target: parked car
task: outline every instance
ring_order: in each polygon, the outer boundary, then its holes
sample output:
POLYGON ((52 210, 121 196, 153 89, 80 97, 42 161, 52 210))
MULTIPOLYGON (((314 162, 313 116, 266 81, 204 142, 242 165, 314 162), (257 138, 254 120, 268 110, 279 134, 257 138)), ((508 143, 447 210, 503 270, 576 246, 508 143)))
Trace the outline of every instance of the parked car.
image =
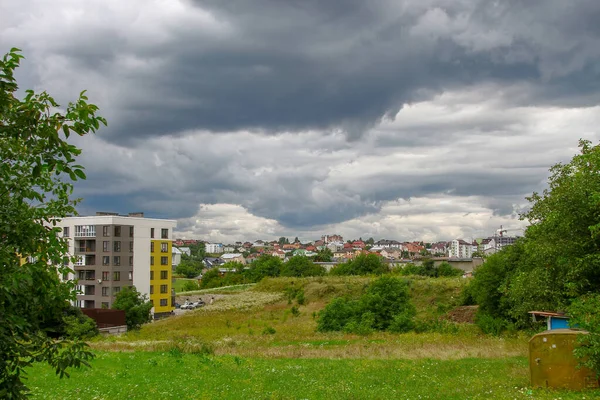
POLYGON ((180 309, 184 310, 188 310, 196 308, 194 304, 195 303, 191 303, 187 301, 182 305, 181 304, 180 309))

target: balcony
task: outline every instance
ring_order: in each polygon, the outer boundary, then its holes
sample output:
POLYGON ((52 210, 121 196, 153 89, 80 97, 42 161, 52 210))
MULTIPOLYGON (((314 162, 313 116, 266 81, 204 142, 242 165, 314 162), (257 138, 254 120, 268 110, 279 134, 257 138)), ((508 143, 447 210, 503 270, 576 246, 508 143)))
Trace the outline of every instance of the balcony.
POLYGON ((83 295, 87 296, 94 295, 95 295, 95 286, 87 285, 84 287, 83 295))
POLYGON ((96 241, 94 240, 77 240, 75 244, 75 250, 76 254, 79 253, 92 253, 96 251, 96 241))

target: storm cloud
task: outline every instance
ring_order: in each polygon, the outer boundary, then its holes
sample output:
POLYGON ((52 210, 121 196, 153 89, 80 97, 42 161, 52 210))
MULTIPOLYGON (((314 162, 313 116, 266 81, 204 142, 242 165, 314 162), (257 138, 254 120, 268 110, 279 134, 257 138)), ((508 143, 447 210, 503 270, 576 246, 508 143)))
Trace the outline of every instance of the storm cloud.
POLYGON ((27 58, 19 75, 20 85, 49 91, 63 104, 85 89, 110 123, 94 138, 77 138, 89 178, 75 189, 84 199, 82 213, 103 209, 122 211, 141 210, 156 216, 180 219, 181 232, 197 236, 229 237, 259 235, 261 224, 269 227, 265 235, 335 229, 353 234, 361 229, 383 235, 411 238, 466 234, 515 220, 527 194, 543 188, 549 166, 573 156, 579 137, 597 140, 600 75, 600 3, 594 0, 480 1, 420 0, 331 1, 217 0, 141 1, 14 0, 0 3, 0 47, 21 47, 27 58), (412 208, 415 203, 434 207, 439 196, 451 198, 455 213, 443 212, 455 228, 435 229, 445 223, 426 217, 441 214, 434 208, 412 208), (412 220, 410 229, 393 228, 392 210, 412 220), (235 224, 230 229, 228 215, 254 227, 246 232, 235 224), (204 217, 213 225, 193 222, 204 217), (389 222, 377 228, 376 219, 389 222), (465 212, 465 207, 481 211, 465 212))

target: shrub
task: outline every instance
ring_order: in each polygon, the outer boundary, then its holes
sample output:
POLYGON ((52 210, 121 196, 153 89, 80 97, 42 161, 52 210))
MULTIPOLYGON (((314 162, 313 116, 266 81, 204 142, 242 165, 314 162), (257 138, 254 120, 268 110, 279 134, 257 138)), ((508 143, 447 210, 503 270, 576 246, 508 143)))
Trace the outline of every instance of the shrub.
POLYGON ((578 335, 578 339, 580 346, 575 349, 574 354, 580 361, 581 365, 587 367, 596 372, 598 378, 600 375, 600 294, 594 294, 581 297, 575 301, 568 309, 569 313, 572 317, 570 323, 588 331, 588 335, 578 335))
POLYGON ((407 283, 388 276, 383 276, 372 283, 361 296, 358 300, 352 300, 345 298, 337 298, 330 302, 319 314, 317 331, 343 331, 364 334, 376 330, 390 330, 396 332, 402 332, 412 327, 411 322, 416 312, 414 306, 410 303, 407 283))
POLYGON ((387 264, 383 263, 379 255, 373 254, 361 254, 345 263, 339 264, 330 270, 330 274, 333 275, 379 275, 390 272, 387 264))
POLYGON ((89 339, 99 334, 99 331, 95 321, 82 313, 80 309, 74 308, 79 312, 75 312, 70 315, 63 317, 64 327, 66 337, 74 339, 89 339))
POLYGON ((146 295, 139 293, 135 287, 124 287, 117 295, 115 301, 112 306, 113 309, 124 310, 126 319, 127 329, 132 330, 139 329, 143 323, 150 322, 151 318, 150 311, 152 307, 152 303, 148 299, 146 295))
POLYGON ((450 263, 444 261, 437 267, 437 271, 436 276, 441 277, 455 277, 462 276, 464 272, 464 271, 458 268, 453 267, 450 263))
POLYGON ((497 336, 501 334, 504 331, 510 328, 511 324, 504 319, 495 317, 491 315, 486 313, 478 312, 475 319, 475 322, 482 331, 487 334, 491 334, 497 336))
POLYGON ((264 335, 272 335, 276 333, 276 331, 273 327, 269 326, 266 326, 268 327, 265 327, 262 333, 264 335))
POLYGON ((182 291, 185 292, 192 291, 200 289, 200 286, 197 281, 193 280, 189 280, 191 281, 186 281, 183 286, 182 291))

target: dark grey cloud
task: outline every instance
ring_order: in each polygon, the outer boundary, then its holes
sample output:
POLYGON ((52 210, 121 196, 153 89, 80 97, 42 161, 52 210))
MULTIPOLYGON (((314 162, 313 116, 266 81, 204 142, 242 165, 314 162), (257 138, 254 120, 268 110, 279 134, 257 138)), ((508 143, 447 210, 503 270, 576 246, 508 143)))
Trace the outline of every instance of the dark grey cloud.
MULTIPOLYGON (((180 219, 192 230, 196 214, 215 220, 203 227, 218 230, 218 219, 230 212, 231 219, 255 217, 253 232, 260 232, 260 224, 309 231, 315 227, 337 226, 348 221, 376 235, 376 217, 388 218, 387 233, 398 216, 415 224, 406 232, 417 232, 425 217, 439 210, 432 200, 442 196, 459 199, 453 224, 466 215, 515 217, 525 195, 543 187, 549 165, 573 155, 578 136, 596 138, 598 121, 590 107, 600 104, 599 1, 385 0, 366 1, 183 0, 167 2, 129 1, 91 1, 78 5, 65 1, 24 0, 0 3, 0 37, 0 47, 22 46, 28 59, 19 76, 21 84, 47 90, 63 103, 86 88, 110 123, 95 139, 74 139, 84 150, 83 162, 87 167, 88 181, 77 185, 77 193, 85 198, 82 210, 146 211, 148 215, 180 219), (412 208, 404 203, 418 199, 422 208, 412 208), (389 206, 397 200, 403 207, 389 206), (475 203, 492 213, 486 214, 475 203)), ((238 232, 237 223, 223 224, 222 232, 238 232)), ((422 232, 453 233, 429 227, 422 232)))
MULTIPOLYGON (((165 4, 166 22, 156 21, 155 31, 140 25, 141 14, 160 11, 160 5, 152 3, 136 12, 123 10, 122 20, 98 4, 82 10, 82 21, 91 16, 91 23, 64 27, 54 26, 48 40, 24 44, 37 60, 52 55, 59 58, 79 75, 87 76, 92 89, 103 93, 100 102, 112 122, 105 134, 110 141, 120 142, 198 129, 216 132, 251 130, 267 133, 313 129, 341 129, 354 138, 387 116, 393 116, 404 104, 465 85, 489 82, 504 84, 527 83, 529 92, 521 99, 530 104, 595 104, 598 99, 600 49, 597 45, 600 33, 595 22, 600 14, 600 3, 592 0, 570 2, 556 1, 395 1, 389 0, 340 2, 255 0, 230 2, 199 0, 175 3, 181 10, 180 22, 169 20, 165 4), (197 17, 183 18, 186 13, 197 17)), ((63 78, 73 78, 70 70, 64 70, 63 78)))

